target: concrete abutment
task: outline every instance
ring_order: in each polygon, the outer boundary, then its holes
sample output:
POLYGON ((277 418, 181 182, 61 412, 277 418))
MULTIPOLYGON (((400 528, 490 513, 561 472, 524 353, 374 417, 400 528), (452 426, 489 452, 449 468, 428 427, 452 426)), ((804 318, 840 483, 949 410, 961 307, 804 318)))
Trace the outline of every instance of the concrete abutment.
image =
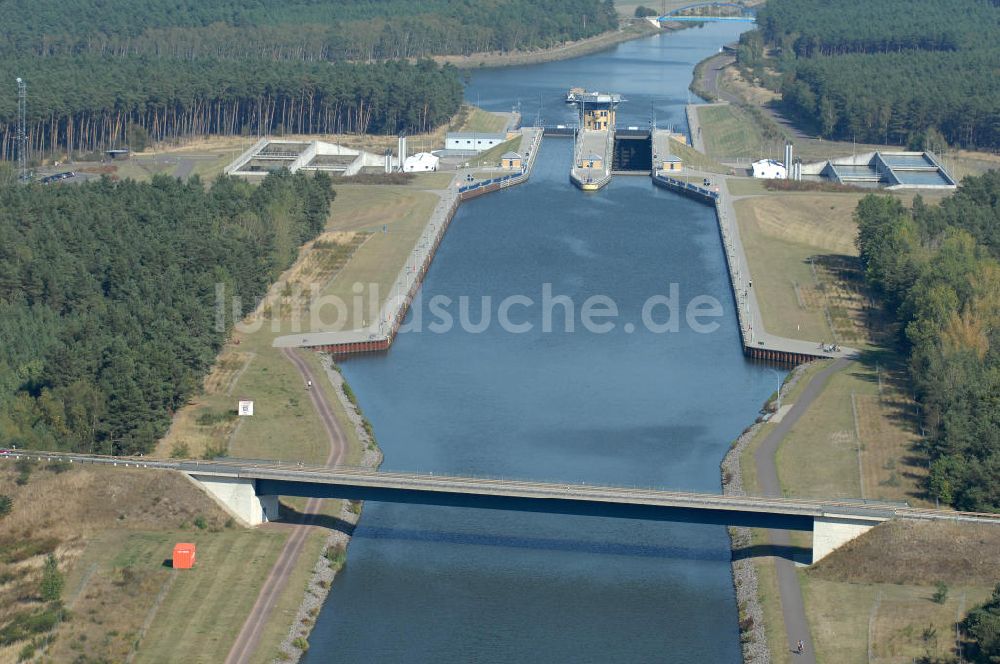
POLYGON ((258 495, 255 478, 239 478, 205 475, 185 474, 189 479, 232 516, 245 525, 256 526, 269 521, 277 520, 279 516, 278 495, 258 495))
POLYGON ((887 519, 861 518, 846 516, 840 516, 827 515, 814 517, 813 535, 812 562, 814 564, 845 544, 860 536, 887 519))

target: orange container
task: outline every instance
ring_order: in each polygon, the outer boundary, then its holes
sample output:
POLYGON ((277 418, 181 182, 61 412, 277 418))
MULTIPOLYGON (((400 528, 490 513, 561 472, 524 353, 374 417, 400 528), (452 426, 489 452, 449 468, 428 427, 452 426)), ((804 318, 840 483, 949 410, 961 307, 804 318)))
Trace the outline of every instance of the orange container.
POLYGON ((192 543, 177 543, 173 550, 172 567, 176 569, 190 569, 195 565, 196 559, 196 546, 192 543))

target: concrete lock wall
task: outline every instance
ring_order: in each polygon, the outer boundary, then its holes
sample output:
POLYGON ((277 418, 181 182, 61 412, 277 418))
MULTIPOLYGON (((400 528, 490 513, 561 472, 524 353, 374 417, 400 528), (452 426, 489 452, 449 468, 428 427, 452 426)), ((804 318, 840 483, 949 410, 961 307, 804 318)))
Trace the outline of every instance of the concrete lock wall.
POLYGON ((812 563, 816 563, 836 549, 866 532, 880 523, 883 519, 865 519, 842 517, 823 516, 814 518, 812 563))
POLYGON ((256 481, 252 479, 198 475, 187 475, 191 480, 211 497, 233 517, 250 526, 255 526, 278 519, 278 497, 274 495, 258 496, 256 490, 256 481))

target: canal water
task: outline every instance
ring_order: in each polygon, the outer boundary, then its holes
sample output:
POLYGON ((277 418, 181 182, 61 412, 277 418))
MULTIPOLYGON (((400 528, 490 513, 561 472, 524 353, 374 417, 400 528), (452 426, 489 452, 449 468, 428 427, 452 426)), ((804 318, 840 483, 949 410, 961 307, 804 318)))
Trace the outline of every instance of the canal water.
MULTIPOLYGON (((621 177, 593 196, 576 190, 568 181, 572 142, 545 139, 529 183, 461 205, 407 322, 423 330, 400 334, 388 355, 353 358, 342 365, 385 453, 384 469, 720 491, 718 462, 776 385, 775 373, 743 359, 715 221, 709 208, 653 187, 648 178, 621 177), (717 301, 720 315, 687 322, 683 309, 697 297, 705 308, 717 301), (582 324, 586 300, 603 312, 613 303, 618 316, 600 318, 601 329, 582 324), (672 299, 677 326, 666 325, 669 309, 665 303, 648 310, 658 330, 643 324, 643 309, 656 297, 672 299), (502 300, 521 295, 507 311, 516 332, 498 323, 502 300), (545 326, 546 291, 565 304, 548 303, 551 326, 545 326), (455 324, 444 332, 442 311, 453 317, 455 324), (461 325, 463 296, 469 325, 461 325)), ((739 662, 740 650, 726 532, 722 527, 368 503, 350 546, 348 560, 313 630, 306 662, 739 662)), ((736 37, 741 27, 715 25, 623 44, 608 52, 556 63, 474 73, 466 97, 492 110, 509 110, 519 96, 526 121, 539 103, 542 123, 572 119, 561 97, 571 84, 625 94, 619 124, 643 124, 654 109, 659 125, 681 125, 693 65, 736 37)))

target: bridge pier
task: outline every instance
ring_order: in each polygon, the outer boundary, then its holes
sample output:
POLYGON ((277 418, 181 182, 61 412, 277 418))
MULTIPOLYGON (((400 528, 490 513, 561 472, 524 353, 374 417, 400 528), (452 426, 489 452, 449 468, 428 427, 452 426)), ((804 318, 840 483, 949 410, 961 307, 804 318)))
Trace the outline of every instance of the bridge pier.
POLYGON ((228 513, 246 525, 255 526, 278 519, 278 495, 257 495, 256 479, 206 475, 185 474, 192 482, 206 493, 228 513))
POLYGON ((883 518, 865 518, 823 515, 815 517, 813 524, 812 564, 814 564, 848 542, 856 538, 887 519, 883 518))

